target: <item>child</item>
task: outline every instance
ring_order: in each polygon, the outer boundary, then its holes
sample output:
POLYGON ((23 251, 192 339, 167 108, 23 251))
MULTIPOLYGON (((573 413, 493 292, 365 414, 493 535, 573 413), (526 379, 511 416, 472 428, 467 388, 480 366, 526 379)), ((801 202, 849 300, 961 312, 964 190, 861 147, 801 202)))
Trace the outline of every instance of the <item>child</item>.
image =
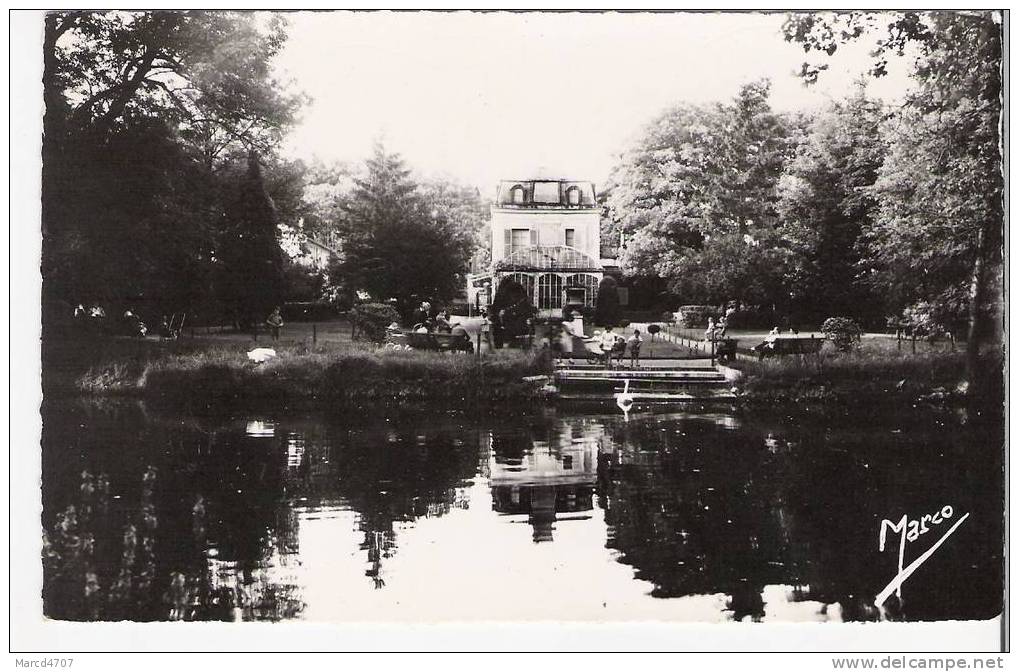
POLYGON ((636 329, 631 337, 627 341, 630 351, 630 364, 633 369, 639 368, 639 355, 642 342, 641 333, 639 329, 636 329))
POLYGON ((267 319, 266 322, 270 329, 272 334, 273 341, 279 341, 280 333, 284 323, 281 314, 281 310, 278 305, 272 312, 267 319))
POLYGON ((612 352, 615 346, 616 336, 612 331, 612 326, 608 325, 603 333, 599 336, 599 343, 601 351, 605 359, 605 365, 607 369, 611 367, 612 352))

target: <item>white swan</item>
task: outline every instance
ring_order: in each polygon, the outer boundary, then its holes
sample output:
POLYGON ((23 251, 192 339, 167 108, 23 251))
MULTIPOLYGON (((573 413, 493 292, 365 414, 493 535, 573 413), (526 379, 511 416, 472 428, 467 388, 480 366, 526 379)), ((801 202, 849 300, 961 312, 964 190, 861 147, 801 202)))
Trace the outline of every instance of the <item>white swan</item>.
POLYGON ((629 392, 629 387, 630 379, 625 379, 624 388, 623 392, 614 394, 617 405, 624 413, 624 414, 628 420, 628 414, 634 403, 634 395, 629 392))
POLYGON ((268 360, 277 357, 277 354, 275 350, 271 348, 264 348, 260 347, 247 352, 248 359, 256 363, 263 363, 268 360))

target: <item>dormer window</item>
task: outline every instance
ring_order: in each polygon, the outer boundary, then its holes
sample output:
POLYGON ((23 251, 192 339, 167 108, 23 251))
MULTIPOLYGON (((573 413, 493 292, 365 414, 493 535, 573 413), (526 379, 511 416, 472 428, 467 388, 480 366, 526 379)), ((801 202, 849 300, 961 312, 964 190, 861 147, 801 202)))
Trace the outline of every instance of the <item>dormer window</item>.
POLYGON ((575 206, 579 206, 581 202, 581 193, 579 188, 575 186, 571 186, 566 190, 567 201, 568 205, 575 206))
POLYGON ((537 181, 533 183, 533 194, 532 199, 535 204, 556 206, 560 205, 560 183, 557 181, 537 181))
POLYGON ((511 203, 515 205, 522 205, 524 202, 524 188, 520 185, 515 185, 511 190, 511 203))

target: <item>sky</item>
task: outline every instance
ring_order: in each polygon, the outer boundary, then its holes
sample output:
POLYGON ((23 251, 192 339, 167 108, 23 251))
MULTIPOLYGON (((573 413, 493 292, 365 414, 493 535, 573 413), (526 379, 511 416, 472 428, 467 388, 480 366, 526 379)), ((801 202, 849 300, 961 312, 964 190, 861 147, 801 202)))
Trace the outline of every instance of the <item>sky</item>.
MULTIPOLYGON (((286 154, 306 160, 362 162, 378 138, 422 177, 445 176, 490 192, 500 179, 521 179, 541 171, 603 184, 616 160, 649 121, 670 105, 730 100, 744 83, 764 77, 772 80, 772 106, 782 111, 815 109, 848 93, 870 62, 868 42, 840 49, 816 86, 806 88, 794 74, 805 58, 801 47, 782 40, 783 14, 723 13, 633 14, 306 12, 291 14, 288 41, 276 64, 279 75, 312 98, 285 144, 286 154)), ((893 102, 908 86, 906 63, 893 61, 891 73, 870 85, 869 94, 893 102)))

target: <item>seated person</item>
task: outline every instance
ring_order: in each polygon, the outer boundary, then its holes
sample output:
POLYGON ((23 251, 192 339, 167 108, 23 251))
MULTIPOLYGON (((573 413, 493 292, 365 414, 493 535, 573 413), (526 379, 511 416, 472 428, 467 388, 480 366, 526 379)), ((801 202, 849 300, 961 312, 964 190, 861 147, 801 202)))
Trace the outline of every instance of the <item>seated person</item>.
POLYGON ((469 341, 470 337, 467 330, 459 323, 452 327, 451 331, 451 335, 459 339, 469 341))
POLYGON ((599 341, 599 345, 603 355, 604 355, 607 367, 611 364, 612 353, 616 345, 616 335, 612 330, 612 325, 606 327, 605 331, 601 335, 599 341))
POLYGON ((443 310, 436 316, 435 320, 434 329, 436 333, 451 333, 452 327, 449 321, 449 316, 448 311, 443 310))
POLYGON ((612 351, 616 358, 617 365, 621 366, 623 357, 625 353, 627 342, 625 337, 621 334, 616 334, 615 342, 612 351))

